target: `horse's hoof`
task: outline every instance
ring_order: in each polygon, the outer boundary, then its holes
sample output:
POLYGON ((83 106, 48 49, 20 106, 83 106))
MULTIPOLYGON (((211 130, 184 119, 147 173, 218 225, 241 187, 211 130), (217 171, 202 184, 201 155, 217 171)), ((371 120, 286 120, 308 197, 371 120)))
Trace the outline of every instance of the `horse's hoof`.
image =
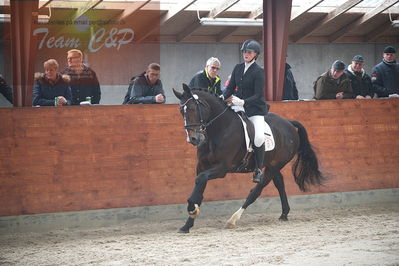
POLYGON ((225 228, 228 229, 232 229, 236 228, 236 225, 232 223, 226 223, 225 228))
POLYGON ((188 228, 187 230, 182 228, 180 228, 177 233, 182 234, 188 234, 189 232, 188 228))
POLYGON ((282 214, 279 218, 280 221, 288 221, 288 219, 287 214, 282 214))

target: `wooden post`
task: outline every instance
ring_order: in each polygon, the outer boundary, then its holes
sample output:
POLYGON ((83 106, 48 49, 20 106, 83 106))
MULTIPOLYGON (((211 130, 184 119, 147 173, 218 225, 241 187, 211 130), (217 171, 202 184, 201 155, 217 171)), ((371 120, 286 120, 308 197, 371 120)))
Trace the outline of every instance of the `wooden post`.
POLYGON ((288 43, 288 28, 290 19, 292 4, 292 0, 285 0, 281 1, 273 0, 264 0, 263 3, 264 17, 263 21, 264 41, 264 58, 265 80, 265 96, 267 101, 278 101, 282 100, 282 92, 284 81, 285 66, 288 43))

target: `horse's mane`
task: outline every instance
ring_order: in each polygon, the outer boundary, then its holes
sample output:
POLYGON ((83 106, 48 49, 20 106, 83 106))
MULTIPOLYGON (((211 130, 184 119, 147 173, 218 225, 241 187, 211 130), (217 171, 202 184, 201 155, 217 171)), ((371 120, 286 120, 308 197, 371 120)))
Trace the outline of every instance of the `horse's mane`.
POLYGON ((216 94, 213 92, 207 89, 199 88, 194 88, 191 90, 193 94, 196 91, 203 92, 208 94, 212 96, 218 101, 223 104, 224 107, 228 106, 226 102, 216 94))

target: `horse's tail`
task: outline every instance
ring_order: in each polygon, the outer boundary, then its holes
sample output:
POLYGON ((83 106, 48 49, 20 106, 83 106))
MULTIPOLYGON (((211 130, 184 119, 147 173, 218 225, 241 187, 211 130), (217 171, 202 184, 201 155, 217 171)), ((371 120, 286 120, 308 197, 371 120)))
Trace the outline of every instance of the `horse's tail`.
POLYGON ((298 129, 298 133, 300 141, 296 159, 292 167, 292 172, 296 182, 301 190, 302 191, 308 191, 308 185, 321 185, 325 178, 320 171, 317 157, 308 138, 307 132, 304 126, 297 121, 291 120, 289 121, 298 129))

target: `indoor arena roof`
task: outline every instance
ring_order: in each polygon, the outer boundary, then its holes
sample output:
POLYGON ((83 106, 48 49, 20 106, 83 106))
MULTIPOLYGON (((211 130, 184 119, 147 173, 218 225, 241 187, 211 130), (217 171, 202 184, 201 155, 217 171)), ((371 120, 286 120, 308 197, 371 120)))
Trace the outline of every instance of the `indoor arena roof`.
MULTIPOLYGON (((146 28, 136 41, 141 42, 150 42, 154 41, 167 42, 240 42, 249 38, 262 40, 263 0, 149 0, 118 0, 61 1, 57 0, 39 1, 39 14, 42 19, 55 20, 70 17, 74 19, 87 15, 105 20, 131 20, 141 16, 155 19, 146 22, 146 28)), ((293 0, 289 30, 289 43, 297 43, 399 43, 399 0, 293 0)), ((10 13, 9 0, 0 0, 0 20, 5 24, 9 19, 10 13)))

